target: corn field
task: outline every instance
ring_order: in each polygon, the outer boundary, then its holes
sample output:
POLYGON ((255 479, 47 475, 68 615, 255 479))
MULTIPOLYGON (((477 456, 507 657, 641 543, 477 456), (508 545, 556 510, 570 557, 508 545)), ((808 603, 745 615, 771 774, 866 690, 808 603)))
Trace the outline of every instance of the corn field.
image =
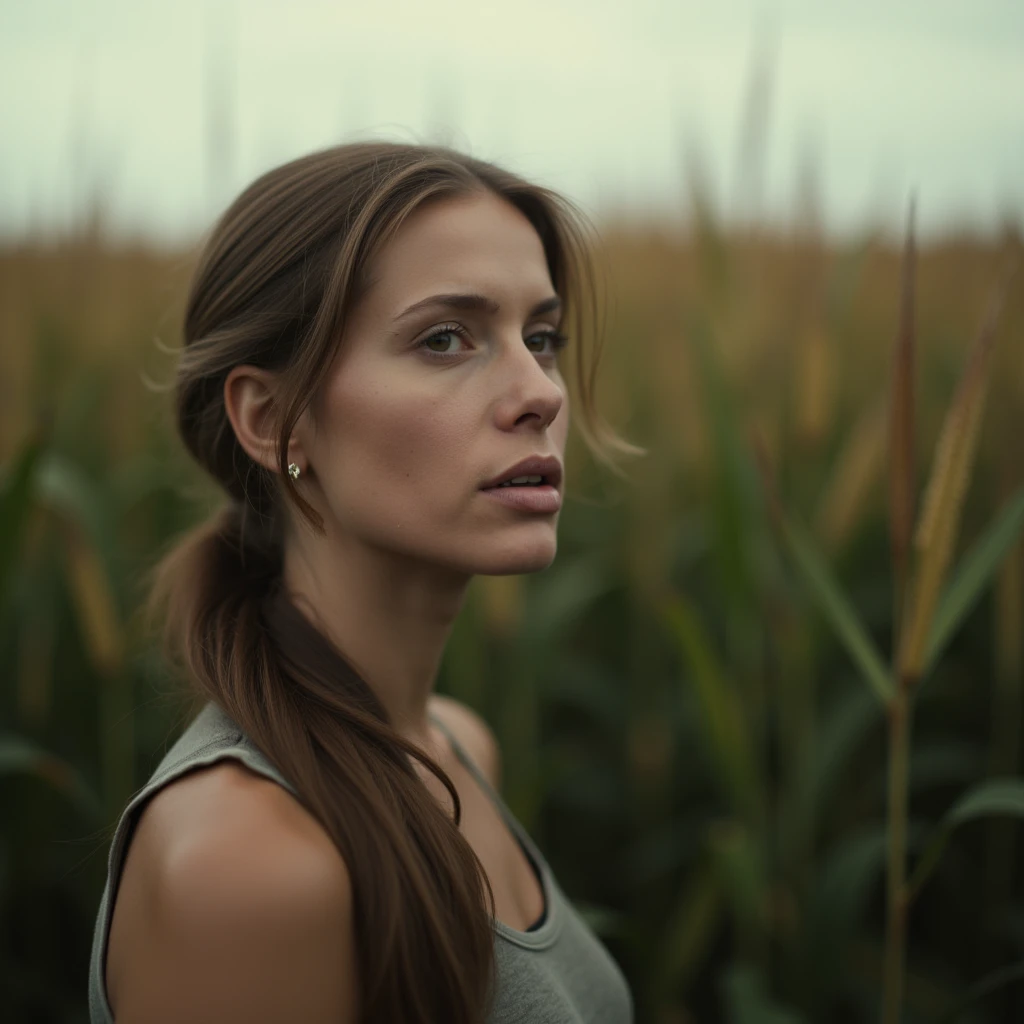
MULTIPOLYGON (((564 889, 624 968, 641 1022, 996 1024, 1024 1019, 1024 764, 1021 756, 1024 666, 1024 276, 1010 277, 1023 248, 1019 231, 917 245, 908 211, 906 238, 827 242, 814 231, 724 230, 697 196, 691 228, 679 236, 608 223, 600 249, 610 301, 598 399, 607 419, 650 454, 627 464, 623 481, 593 463, 578 437, 571 436, 557 560, 543 574, 476 578, 447 649, 437 688, 480 710, 501 744, 505 799, 545 852, 564 889)), ((116 248, 93 229, 48 247, 26 242, 0 252, 0 1004, 8 1021, 85 1022, 88 956, 114 822, 184 725, 184 700, 138 615, 147 571, 174 536, 214 508, 219 495, 188 461, 172 430, 166 391, 193 254, 116 248)))

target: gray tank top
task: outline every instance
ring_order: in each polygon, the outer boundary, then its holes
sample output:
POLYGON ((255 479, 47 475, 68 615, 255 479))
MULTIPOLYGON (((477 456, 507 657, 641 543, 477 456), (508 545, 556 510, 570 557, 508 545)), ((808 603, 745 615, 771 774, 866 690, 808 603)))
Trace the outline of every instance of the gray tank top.
MULTIPOLYGON (((539 875, 546 908, 538 923, 526 931, 519 931, 493 919, 496 965, 495 1001, 489 1024, 633 1024, 633 1005, 630 990, 617 964, 565 896, 541 852, 514 815, 442 722, 433 716, 433 720, 448 737, 457 756, 498 809, 539 875)), ((200 711, 163 758, 145 785, 133 795, 118 820, 109 851, 107 877, 94 929, 88 989, 91 1024, 113 1024, 114 1018, 106 998, 105 979, 106 947, 115 894, 128 846, 144 804, 161 788, 190 770, 228 758, 240 760, 249 768, 277 782, 298 798, 299 794, 219 706, 211 701, 200 711)))

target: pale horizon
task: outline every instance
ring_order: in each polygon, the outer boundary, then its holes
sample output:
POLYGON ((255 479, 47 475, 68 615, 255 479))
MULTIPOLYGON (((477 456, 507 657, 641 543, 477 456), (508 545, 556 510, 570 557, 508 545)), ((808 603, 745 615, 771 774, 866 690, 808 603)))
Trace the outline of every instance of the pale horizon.
POLYGON ((802 181, 816 177, 823 226, 833 236, 874 228, 899 233, 911 193, 915 194, 919 229, 924 238, 962 230, 988 235, 1024 218, 1024 3, 991 2, 826 5, 805 0, 722 5, 524 0, 513 7, 445 0, 429 5, 399 0, 351 10, 316 0, 197 0, 144 4, 122 0, 37 0, 31 5, 0 4, 0 125, 6 145, 0 178, 0 238, 44 237, 80 223, 94 195, 102 195, 113 236, 185 245, 206 231, 226 204, 261 172, 305 152, 348 140, 443 141, 563 192, 598 222, 614 214, 672 226, 685 220, 687 152, 698 153, 717 210, 727 218, 788 227, 797 215, 802 181))

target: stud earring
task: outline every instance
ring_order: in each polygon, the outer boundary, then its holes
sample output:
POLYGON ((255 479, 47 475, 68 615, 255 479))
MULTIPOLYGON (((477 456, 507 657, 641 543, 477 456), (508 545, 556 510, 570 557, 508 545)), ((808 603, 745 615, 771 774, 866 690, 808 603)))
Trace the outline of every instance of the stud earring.
POLYGON ((297 463, 291 462, 288 467, 288 473, 293 480, 297 480, 299 478, 301 471, 297 463))

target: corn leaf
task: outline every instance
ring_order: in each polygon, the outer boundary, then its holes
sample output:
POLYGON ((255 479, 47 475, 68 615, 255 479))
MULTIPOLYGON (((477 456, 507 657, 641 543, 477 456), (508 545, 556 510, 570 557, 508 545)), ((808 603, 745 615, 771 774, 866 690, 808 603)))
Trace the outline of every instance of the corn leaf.
POLYGON ((23 534, 32 502, 36 479, 36 472, 43 446, 41 439, 33 438, 26 442, 16 457, 5 479, 3 488, 0 492, 0 602, 6 592, 7 581, 22 543, 23 534))
POLYGON ((946 577, 958 533, 967 487, 974 464, 988 388, 996 330, 1014 267, 994 293, 981 328, 973 341, 955 394, 942 425, 914 541, 920 557, 915 573, 911 600, 907 605, 900 631, 900 647, 896 661, 900 677, 917 680, 923 672, 936 608, 946 577))
POLYGON ((919 891, 937 864, 954 829, 961 824, 981 817, 1002 816, 1024 818, 1024 778, 1009 777, 987 780, 963 794, 948 812, 921 857, 907 885, 908 898, 913 898, 919 891))
POLYGON ((628 921, 621 912, 608 907, 581 901, 573 901, 573 908, 583 919, 594 932, 603 937, 614 937, 624 932, 628 921))
POLYGON ((972 986, 963 997, 959 1000, 934 1023, 936 1024, 952 1024, 961 1019, 966 1010, 1002 987, 1024 979, 1024 961, 1003 966, 986 975, 972 986))
POLYGON ((748 725, 743 713, 736 688, 720 666, 697 612, 682 595, 674 594, 664 599, 660 608, 660 613, 688 668, 685 677, 692 687, 704 722, 710 757, 726 795, 739 817, 746 817, 753 813, 759 804, 759 789, 748 725))
POLYGON ((722 916, 724 898, 714 863, 706 857, 695 869, 670 917, 659 945, 660 961, 658 973, 662 990, 669 993, 676 993, 687 985, 706 954, 722 916))
POLYGON ((805 956, 816 999, 827 999, 829 993, 834 991, 846 964, 850 944, 865 913, 870 893, 885 870, 886 836, 884 828, 872 827, 847 835, 825 852, 821 865, 812 878, 807 912, 806 945, 805 956))
POLYGON ((98 821, 102 815, 101 803, 78 770, 65 760, 47 751, 30 741, 10 733, 0 735, 0 777, 20 773, 34 776, 44 781, 66 796, 87 820, 98 821))
POLYGON ((742 443, 738 427, 742 418, 719 355, 719 345, 706 318, 694 314, 688 325, 688 338, 695 356, 695 366, 699 375, 702 412, 712 450, 712 482, 710 531, 714 546, 713 562, 724 589, 740 605, 748 605, 754 598, 756 569, 755 547, 760 521, 757 512, 757 478, 748 451, 742 443))
POLYGON ((731 906, 735 922, 740 933, 740 942, 754 943, 763 938, 767 929, 766 903, 769 887, 768 871, 763 848, 758 837, 736 822, 725 821, 714 824, 709 830, 708 845, 720 879, 720 884, 731 906))
POLYGON ((721 985, 730 1024, 799 1024, 803 1019, 798 1013, 775 1002, 765 990, 765 984, 760 971, 744 964, 739 964, 729 968, 722 979, 721 985))
POLYGON ((869 690, 855 687, 844 692, 823 710, 816 740, 805 753, 793 785, 784 793, 780 817, 780 841, 787 854, 814 843, 827 812, 834 807, 843 782, 849 778, 851 761, 874 729, 878 729, 882 719, 877 701, 869 690))
POLYGON ((914 385, 915 363, 915 294, 916 248, 914 233, 915 202, 912 197, 908 214, 903 258, 900 321, 894 354, 889 414, 889 437, 891 453, 889 463, 889 509, 890 547, 894 567, 901 589, 904 584, 913 528, 915 473, 914 385))
POLYGON ((1024 486, 1007 504, 1005 509, 963 558, 942 596, 932 627, 923 676, 928 674, 999 568, 1024 526, 1024 486))
POLYGON ((894 692, 889 671, 851 604, 808 534, 780 505, 776 505, 778 525, 785 543, 807 587, 836 634, 859 669, 862 676, 883 703, 888 703, 894 692))

